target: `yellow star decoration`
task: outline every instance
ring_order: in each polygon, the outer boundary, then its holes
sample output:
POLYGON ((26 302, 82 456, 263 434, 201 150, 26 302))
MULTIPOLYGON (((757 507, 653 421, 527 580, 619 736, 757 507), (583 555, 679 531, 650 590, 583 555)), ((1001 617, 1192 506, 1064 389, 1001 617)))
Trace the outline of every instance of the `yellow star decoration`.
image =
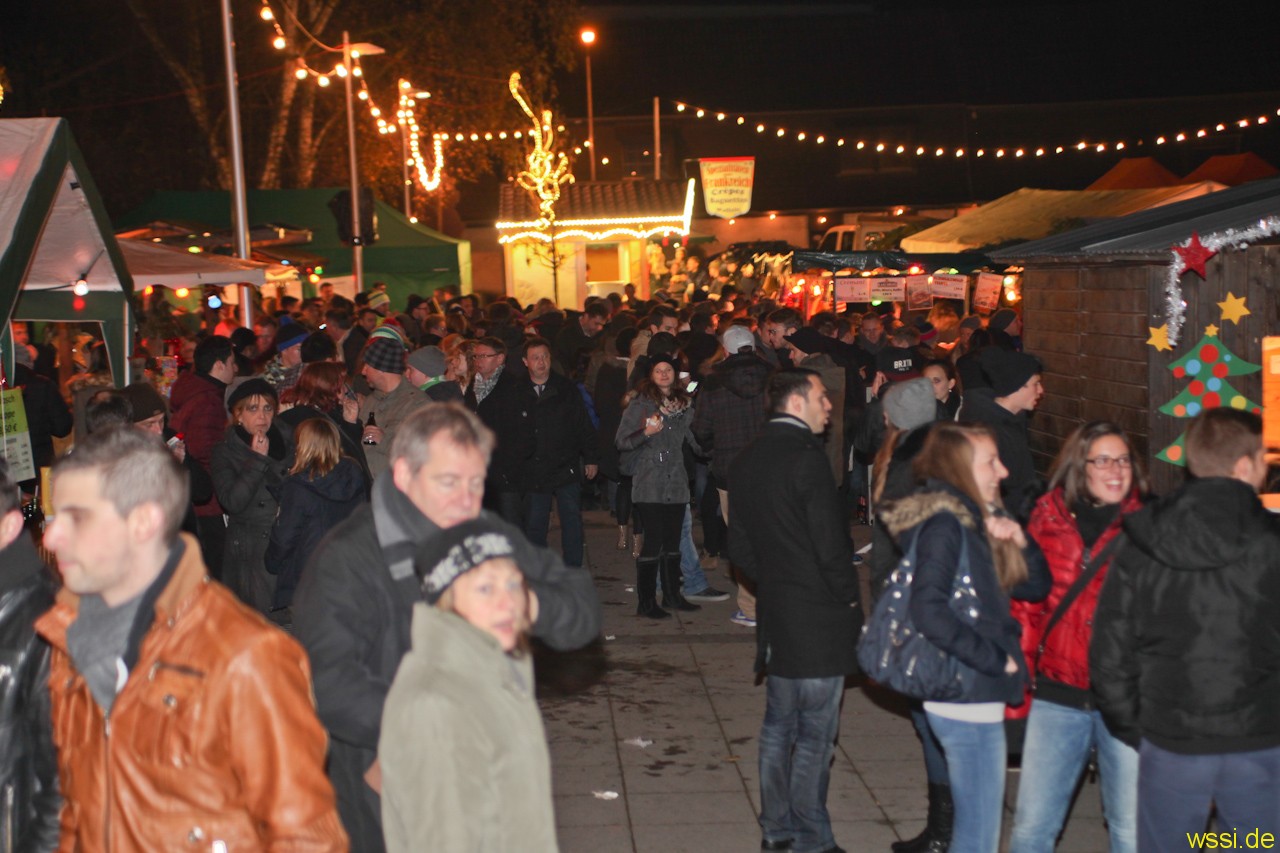
POLYGON ((1172 349, 1168 339, 1168 326, 1165 324, 1158 328, 1152 327, 1148 327, 1151 335, 1146 343, 1154 347, 1159 351, 1171 351, 1172 349))
POLYGON ((1239 319, 1252 313, 1246 306, 1246 297, 1237 297, 1228 291, 1227 298, 1224 302, 1217 303, 1222 311, 1222 320, 1239 323, 1239 319))
POLYGON ((1218 326, 1213 324, 1209 324, 1211 325, 1206 326, 1205 331, 1206 336, 1214 337, 1218 336, 1220 330, 1218 326))

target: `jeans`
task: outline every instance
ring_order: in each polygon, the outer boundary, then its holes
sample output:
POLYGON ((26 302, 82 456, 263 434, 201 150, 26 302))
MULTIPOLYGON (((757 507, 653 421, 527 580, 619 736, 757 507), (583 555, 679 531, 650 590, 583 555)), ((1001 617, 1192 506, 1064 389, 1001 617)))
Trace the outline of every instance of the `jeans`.
POLYGON ((951 719, 927 711, 928 724, 943 747, 947 762, 955 811, 955 821, 949 853, 996 853, 999 847, 1006 764, 1006 746, 1003 722, 975 723, 951 719))
POLYGON ((1098 711, 1082 710, 1038 699, 1033 701, 1028 720, 1021 765, 1021 774, 1010 849, 1011 853, 1051 853, 1061 832, 1079 779, 1092 748, 1097 747, 1104 810, 1109 832, 1111 853, 1135 853, 1138 788, 1138 752, 1110 735, 1098 711))
POLYGON ((697 549, 692 538, 692 514, 690 508, 685 505, 681 534, 680 555, 681 560, 680 564, 683 577, 684 594, 698 593, 708 588, 709 584, 705 574, 701 567, 697 549))
POLYGON ((524 529, 529 542, 540 547, 546 547, 550 523, 551 505, 554 497, 560 521, 563 559, 567 566, 578 567, 583 566, 584 534, 581 507, 581 485, 577 482, 573 482, 549 492, 532 492, 524 495, 524 529))
POLYGON ((791 679, 770 675, 767 679, 766 709, 759 740, 759 764, 761 795, 761 814, 759 820, 764 838, 771 841, 792 839, 791 850, 798 853, 827 850, 835 845, 826 804, 831 761, 839 725, 839 711, 845 677, 791 679))
POLYGON ((1247 849, 1249 833, 1262 831, 1277 835, 1277 820, 1280 815, 1280 747, 1251 752, 1210 755, 1171 753, 1143 740, 1139 748, 1138 849, 1142 853, 1159 853, 1200 849, 1191 845, 1188 836, 1205 832, 1211 801, 1216 805, 1217 815, 1215 834, 1218 838, 1235 836, 1232 844, 1217 844, 1221 848, 1247 849))
POLYGON ((912 699, 910 711, 911 721, 921 742, 928 784, 950 786, 950 779, 948 773, 946 758, 941 745, 930 728, 926 714, 920 702, 912 699))

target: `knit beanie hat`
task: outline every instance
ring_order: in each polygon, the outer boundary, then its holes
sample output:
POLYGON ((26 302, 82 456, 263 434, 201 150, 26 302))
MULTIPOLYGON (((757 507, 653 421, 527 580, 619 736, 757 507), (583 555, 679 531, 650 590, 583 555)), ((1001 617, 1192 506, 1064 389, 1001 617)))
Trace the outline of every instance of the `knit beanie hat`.
POLYGON ((504 524, 482 517, 446 529, 431 537, 417 552, 414 562, 414 569, 420 580, 424 597, 428 603, 435 604, 454 581, 463 574, 492 559, 513 558, 516 552, 515 545, 504 524))
POLYGON ((384 337, 371 337, 362 354, 363 359, 365 364, 384 373, 400 374, 404 372, 406 361, 405 349, 398 341, 384 337))
POLYGON ((1027 354, 995 347, 991 347, 981 351, 978 356, 979 364, 991 387, 997 397, 1005 397, 1017 391, 1035 375, 1043 372, 1043 367, 1039 359, 1027 354))
POLYGON ((798 329, 790 335, 785 337, 785 340, 804 353, 810 355, 827 351, 830 340, 811 327, 806 326, 798 329))
POLYGON ((164 400, 152 385, 147 382, 138 382, 126 386, 121 392, 130 403, 133 414, 134 423, 139 423, 155 416, 167 412, 164 400))
POLYGON ((424 346, 408 354, 407 363, 428 377, 435 377, 443 375, 446 369, 446 360, 443 350, 436 346, 424 346))
POLYGON ((961 329, 967 329, 975 331, 982 328, 982 319, 976 315, 970 315, 961 320, 959 327, 961 329))
POLYGON ((274 387, 262 377, 254 377, 229 387, 225 405, 229 411, 233 409, 236 403, 241 400, 255 396, 267 397, 273 403, 273 407, 278 404, 278 396, 274 387))
POLYGON ((247 347, 252 346, 256 343, 256 336, 251 328, 241 327, 234 330, 230 335, 230 339, 233 349, 237 354, 241 354, 247 347))
POLYGON ((668 364, 678 375, 680 367, 676 359, 673 355, 665 353, 647 355, 648 361, 648 365, 645 373, 651 375, 654 368, 660 364, 668 364))
POLYGON ((925 378, 917 378, 891 385, 883 395, 883 407, 891 424, 901 430, 910 430, 936 420, 937 404, 931 381, 925 378))
POLYGON ((389 309, 390 303, 390 298, 385 291, 375 291, 369 295, 368 307, 385 314, 389 309))

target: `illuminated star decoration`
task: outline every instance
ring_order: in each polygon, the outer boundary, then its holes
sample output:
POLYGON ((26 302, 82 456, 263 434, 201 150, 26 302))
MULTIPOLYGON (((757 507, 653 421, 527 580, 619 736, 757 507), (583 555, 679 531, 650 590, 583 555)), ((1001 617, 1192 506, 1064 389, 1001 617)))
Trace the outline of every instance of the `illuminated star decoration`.
POLYGON ((1228 292, 1226 300, 1218 303, 1222 313, 1222 319, 1225 321, 1230 321, 1238 324, 1241 318, 1252 313, 1246 306, 1246 297, 1236 297, 1233 293, 1228 292))
POLYGON ((567 157, 563 152, 557 154, 554 150, 555 137, 551 111, 547 109, 541 111, 540 118, 529 104, 520 87, 520 74, 514 71, 509 80, 509 88, 512 95, 532 123, 532 130, 529 136, 534 142, 534 147, 526 157, 527 168, 516 176, 517 183, 525 190, 535 195, 539 201, 539 228, 548 229, 555 220, 554 206, 560 197, 562 184, 574 182, 567 157))
POLYGON ((1183 269, 1179 272, 1189 269, 1195 271, 1202 279, 1206 277, 1205 264, 1207 260, 1217 254, 1216 250, 1207 248, 1201 243, 1198 233, 1193 233, 1186 246, 1175 246, 1171 249, 1181 258, 1183 269))
POLYGON ((1154 347, 1158 351, 1171 351, 1172 349, 1168 339, 1168 324, 1157 327, 1149 327, 1150 337, 1146 343, 1154 347))

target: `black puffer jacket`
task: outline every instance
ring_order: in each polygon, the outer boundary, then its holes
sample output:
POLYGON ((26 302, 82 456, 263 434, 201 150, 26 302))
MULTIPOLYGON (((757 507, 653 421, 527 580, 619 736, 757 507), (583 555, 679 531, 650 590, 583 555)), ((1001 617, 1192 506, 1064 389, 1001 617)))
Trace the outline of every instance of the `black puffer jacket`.
POLYGON ((768 418, 765 393, 773 367, 753 352, 733 354, 716 366, 697 396, 692 432, 701 447, 711 455, 711 470, 721 488, 728 488, 730 467, 738 454, 759 435, 768 418))
POLYGON ((1117 737, 1135 746, 1141 738, 1172 752, 1211 754, 1261 750, 1280 746, 1280 565, 1280 521, 1267 512, 1249 485, 1226 477, 1193 480, 1171 495, 1125 519, 1128 541, 1109 568, 1095 613, 1090 663, 1093 690, 1109 727, 1117 737))
POLYGON ((903 551, 907 550, 913 537, 918 538, 910 611, 915 628, 933 644, 977 672, 971 694, 955 701, 966 703, 988 702, 1021 703, 1028 670, 1019 643, 1022 628, 1011 616, 1009 598, 1040 601, 1049 593, 1052 581, 1044 555, 1031 537, 1024 552, 1029 578, 1007 593, 999 585, 980 508, 962 493, 942 481, 929 480, 923 490, 885 507, 880 515, 903 551), (969 576, 978 600, 976 624, 971 626, 957 616, 950 607, 962 540, 967 547, 969 576), (1017 662, 1018 672, 1012 676, 1003 671, 1009 657, 1017 662))
POLYGON ((271 531, 264 559, 267 570, 277 576, 273 605, 275 609, 289 607, 304 567, 320 541, 367 499, 364 475, 357 463, 348 457, 342 457, 334 469, 322 477, 312 480, 306 472, 293 473, 279 485, 268 488, 279 502, 279 514, 271 531))
POLYGON ((53 851, 58 845, 61 801, 57 783, 56 756, 50 725, 49 646, 35 634, 34 621, 54 603, 54 581, 38 556, 29 538, 24 533, 0 553, 0 833, 0 847, 17 851, 53 851))

